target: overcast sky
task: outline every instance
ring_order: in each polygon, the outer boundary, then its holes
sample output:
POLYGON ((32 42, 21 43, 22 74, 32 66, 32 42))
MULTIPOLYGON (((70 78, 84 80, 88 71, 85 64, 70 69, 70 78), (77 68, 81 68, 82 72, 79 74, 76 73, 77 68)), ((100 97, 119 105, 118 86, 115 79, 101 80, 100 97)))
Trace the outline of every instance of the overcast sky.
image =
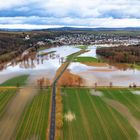
POLYGON ((140 27, 140 0, 0 0, 0 28, 19 28, 34 29, 54 27, 72 26, 73 27, 128 27, 140 27))

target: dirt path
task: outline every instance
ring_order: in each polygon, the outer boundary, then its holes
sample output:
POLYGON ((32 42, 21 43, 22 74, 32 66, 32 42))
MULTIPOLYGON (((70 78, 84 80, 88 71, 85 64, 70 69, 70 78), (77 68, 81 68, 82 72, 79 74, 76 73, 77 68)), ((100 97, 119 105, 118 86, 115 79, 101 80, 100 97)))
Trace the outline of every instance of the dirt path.
POLYGON ((0 140, 10 140, 14 139, 13 136, 15 130, 18 123, 18 121, 26 105, 37 93, 37 89, 36 89, 32 87, 24 87, 20 89, 19 90, 16 95, 13 99, 9 104, 7 107, 6 111, 2 118, 0 120, 0 140))
POLYGON ((138 140, 140 140, 140 121, 133 116, 125 105, 122 104, 117 101, 106 98, 104 98, 104 101, 119 112, 120 113, 126 118, 127 118, 129 122, 136 131, 138 134, 139 135, 138 140))

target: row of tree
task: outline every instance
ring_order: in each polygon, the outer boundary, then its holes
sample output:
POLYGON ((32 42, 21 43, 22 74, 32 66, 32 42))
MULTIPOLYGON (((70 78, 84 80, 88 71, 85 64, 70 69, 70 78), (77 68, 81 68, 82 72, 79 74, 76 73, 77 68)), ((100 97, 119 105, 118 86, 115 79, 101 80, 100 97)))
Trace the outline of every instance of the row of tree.
POLYGON ((46 78, 43 77, 37 80, 37 85, 40 89, 47 88, 50 86, 50 81, 46 78))
POLYGON ((56 98, 56 132, 55 139, 58 140, 60 138, 61 134, 61 130, 63 126, 63 107, 62 100, 61 91, 60 87, 57 87, 56 98))

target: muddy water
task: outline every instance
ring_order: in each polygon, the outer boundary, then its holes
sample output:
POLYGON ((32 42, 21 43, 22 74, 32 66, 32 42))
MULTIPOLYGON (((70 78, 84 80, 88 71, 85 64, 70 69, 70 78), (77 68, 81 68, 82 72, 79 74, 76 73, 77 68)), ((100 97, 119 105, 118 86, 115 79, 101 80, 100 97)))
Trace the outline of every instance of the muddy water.
POLYGON ((31 84, 35 83, 36 79, 40 78, 41 77, 45 77, 51 80, 53 79, 55 75, 57 70, 61 65, 63 61, 65 61, 66 56, 70 55, 71 54, 79 51, 80 49, 73 46, 60 46, 62 47, 57 47, 44 50, 38 52, 34 60, 32 61, 29 59, 28 61, 24 61, 17 64, 10 65, 10 62, 6 68, 1 71, 0 72, 0 83, 2 83, 8 79, 14 77, 18 75, 25 74, 29 74, 30 76, 30 78, 29 78, 31 82, 30 82, 31 84), (47 54, 49 55, 40 56, 41 54, 51 52, 53 51, 55 53, 47 54))
POLYGON ((89 45, 88 50, 91 50, 85 53, 80 55, 81 58, 81 56, 86 57, 95 57, 96 58, 97 57, 96 52, 96 48, 98 47, 94 46, 90 46, 89 45))
MULTIPOLYGON (((33 85, 35 84, 37 79, 44 77, 52 81, 55 75, 57 70, 65 60, 67 56, 71 54, 79 51, 80 49, 74 46, 60 46, 62 47, 57 47, 48 49, 38 52, 38 53, 33 61, 29 60, 28 62, 21 62, 17 64, 13 65, 10 65, 2 71, 0 71, 0 83, 1 83, 6 80, 17 75, 25 74, 29 74, 30 75, 29 79, 29 83, 33 85), (53 51, 54 53, 46 55, 45 54, 42 58, 40 54, 51 52, 53 51)), ((74 74, 78 75, 83 78, 85 82, 84 85, 89 86, 93 86, 95 82, 100 86, 108 86, 110 82, 112 82, 114 86, 129 86, 129 84, 136 83, 139 87, 140 85, 140 71, 127 69, 128 68, 124 65, 119 66, 114 64, 111 66, 107 64, 96 65, 96 63, 92 64, 91 63, 86 65, 87 64, 76 63, 72 63, 69 67, 70 72, 74 74)), ((88 49, 90 51, 80 55, 80 56, 84 56, 97 57, 96 52, 96 48, 99 46, 89 46, 88 49)))
POLYGON ((76 74, 83 78, 85 81, 85 86, 93 86, 95 82, 96 82, 98 86, 109 86, 110 82, 112 82, 114 86, 123 86, 128 87, 130 83, 131 84, 136 83, 139 87, 140 85, 140 71, 136 70, 129 69, 125 70, 121 70, 116 67, 108 65, 98 66, 87 66, 86 64, 76 63, 72 63, 69 67, 69 69, 71 73, 76 74))

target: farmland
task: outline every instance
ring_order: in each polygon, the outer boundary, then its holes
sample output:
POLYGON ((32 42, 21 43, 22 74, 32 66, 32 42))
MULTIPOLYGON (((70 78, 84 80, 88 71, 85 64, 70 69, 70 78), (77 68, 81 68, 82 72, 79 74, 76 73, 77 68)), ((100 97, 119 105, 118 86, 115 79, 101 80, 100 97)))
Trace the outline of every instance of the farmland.
POLYGON ((127 107, 130 111, 136 118, 140 120, 140 95, 135 94, 131 93, 135 91, 132 91, 128 90, 130 89, 120 89, 122 90, 118 89, 111 89, 109 90, 105 89, 100 90, 102 91, 105 97, 118 101, 126 106, 127 106, 127 107))
POLYGON ((1 86, 22 86, 26 84, 26 81, 29 75, 22 75, 15 77, 8 80, 1 84, 0 85, 1 86))
POLYGON ((48 126, 49 111, 50 95, 50 90, 43 90, 39 92, 39 94, 34 97, 31 103, 28 104, 22 115, 22 117, 19 122, 18 125, 16 133, 16 138, 17 140, 28 139, 36 139, 45 140, 46 138, 46 134, 48 126))
POLYGON ((14 97, 16 93, 16 89, 0 89, 0 118, 2 116, 5 111, 6 107, 8 103, 13 97, 13 95, 14 97))
POLYGON ((98 59, 93 57, 76 57, 74 60, 74 62, 98 62, 98 59))
POLYGON ((16 94, 17 90, 16 85, 17 87, 17 83, 20 83, 19 86, 23 86, 25 83, 28 77, 28 75, 20 75, 22 76, 18 76, 13 78, 6 81, 0 85, 1 89, 0 87, 0 118, 5 111, 6 107, 10 101, 16 94))
POLYGON ((89 89, 81 88, 64 88, 62 90, 64 109, 64 116, 69 113, 69 119, 65 119, 65 116, 64 118, 64 122, 62 138, 64 140, 78 140, 76 139, 85 140, 89 140, 93 139, 104 140, 108 139, 117 140, 126 140, 130 139, 133 140, 137 139, 137 134, 133 127, 129 124, 128 120, 123 117, 123 116, 110 106, 105 103, 102 97, 96 96, 91 95, 90 91, 89 89))

